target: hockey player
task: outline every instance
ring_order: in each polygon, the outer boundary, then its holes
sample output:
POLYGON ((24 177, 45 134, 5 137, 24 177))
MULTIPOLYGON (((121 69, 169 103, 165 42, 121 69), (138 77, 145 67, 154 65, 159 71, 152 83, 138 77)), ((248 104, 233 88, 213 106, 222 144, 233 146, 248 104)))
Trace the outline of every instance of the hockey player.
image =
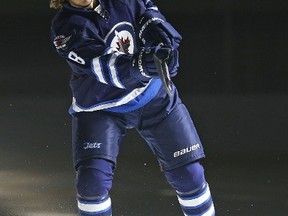
POLYGON ((170 77, 176 76, 178 67, 178 47, 182 38, 176 30, 169 24, 153 2, 149 0, 51 0, 50 8, 60 9, 52 21, 51 30, 51 39, 58 54, 65 59, 71 68, 72 72, 70 83, 73 97, 73 101, 69 111, 72 116, 72 140, 74 165, 76 172, 76 183, 78 210, 81 216, 112 216, 111 200, 109 194, 111 187, 120 145, 126 129, 135 128, 145 140, 154 153, 169 184, 174 188, 184 215, 193 215, 212 216, 216 214, 208 184, 205 179, 204 170, 199 160, 204 157, 203 148, 190 116, 185 106, 180 99, 176 88, 172 83, 172 95, 168 95, 159 77, 159 72, 154 63, 154 55, 166 60, 170 77))

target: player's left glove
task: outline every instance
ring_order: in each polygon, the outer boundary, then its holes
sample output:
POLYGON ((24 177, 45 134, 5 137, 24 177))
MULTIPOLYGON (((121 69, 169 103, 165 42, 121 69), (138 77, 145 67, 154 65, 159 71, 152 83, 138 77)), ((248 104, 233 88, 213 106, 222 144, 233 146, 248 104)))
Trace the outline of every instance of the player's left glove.
POLYGON ((173 77, 177 75, 177 73, 179 66, 179 54, 178 50, 171 50, 169 57, 168 55, 167 63, 169 71, 170 78, 171 77, 173 77))
POLYGON ((165 46, 170 48, 174 50, 178 48, 181 40, 182 40, 182 37, 172 25, 166 21, 165 17, 157 10, 148 9, 141 17, 139 23, 139 37, 144 45, 145 47, 149 47, 159 45, 157 44, 163 43, 165 46))
POLYGON ((174 77, 177 73, 177 70, 179 66, 179 62, 178 60, 179 56, 177 50, 173 50, 170 48, 158 45, 158 46, 148 48, 144 48, 136 55, 136 59, 135 60, 138 70, 139 70, 141 75, 147 78, 159 78, 159 72, 156 67, 155 62, 154 55, 156 55, 159 59, 163 59, 166 61, 168 68, 170 77, 174 77))

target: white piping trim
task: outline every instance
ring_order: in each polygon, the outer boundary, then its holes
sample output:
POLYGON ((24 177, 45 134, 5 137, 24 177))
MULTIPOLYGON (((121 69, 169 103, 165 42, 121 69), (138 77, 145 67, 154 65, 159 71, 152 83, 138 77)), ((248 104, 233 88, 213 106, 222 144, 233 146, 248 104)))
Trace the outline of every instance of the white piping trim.
POLYGON ((130 101, 134 99, 138 96, 144 92, 151 82, 151 79, 148 84, 146 86, 139 88, 135 89, 127 95, 118 101, 116 101, 99 105, 94 106, 85 108, 86 107, 81 107, 78 105, 75 97, 73 97, 72 105, 72 109, 76 112, 80 112, 85 111, 89 112, 101 110, 119 106, 126 104, 130 101))

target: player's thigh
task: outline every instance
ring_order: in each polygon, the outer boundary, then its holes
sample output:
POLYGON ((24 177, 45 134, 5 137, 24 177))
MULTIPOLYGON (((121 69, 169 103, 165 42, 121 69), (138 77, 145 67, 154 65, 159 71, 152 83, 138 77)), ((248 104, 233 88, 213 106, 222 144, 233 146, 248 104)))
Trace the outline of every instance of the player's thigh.
POLYGON ((204 153, 202 145, 195 127, 189 113, 184 104, 180 103, 171 111, 167 117, 151 128, 140 131, 141 134, 154 152, 161 165, 164 170, 167 170, 175 168, 187 163, 197 160, 204 157, 204 153))
POLYGON ((112 162, 116 163, 116 159, 119 152, 119 146, 122 139, 124 135, 125 131, 120 122, 119 119, 107 112, 99 111, 95 112, 88 112, 78 113, 73 116, 72 121, 72 141, 73 155, 74 167, 81 161, 93 158, 100 158, 112 161, 112 162))

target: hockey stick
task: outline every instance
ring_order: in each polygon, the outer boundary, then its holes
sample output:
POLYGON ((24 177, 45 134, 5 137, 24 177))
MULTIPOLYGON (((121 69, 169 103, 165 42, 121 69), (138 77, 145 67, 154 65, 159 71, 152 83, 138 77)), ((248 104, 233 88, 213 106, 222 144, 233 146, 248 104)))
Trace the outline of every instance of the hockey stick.
POLYGON ((166 61, 166 59, 160 59, 155 53, 154 56, 154 60, 156 68, 159 74, 161 80, 169 96, 173 95, 172 94, 172 82, 169 74, 169 70, 166 61))

